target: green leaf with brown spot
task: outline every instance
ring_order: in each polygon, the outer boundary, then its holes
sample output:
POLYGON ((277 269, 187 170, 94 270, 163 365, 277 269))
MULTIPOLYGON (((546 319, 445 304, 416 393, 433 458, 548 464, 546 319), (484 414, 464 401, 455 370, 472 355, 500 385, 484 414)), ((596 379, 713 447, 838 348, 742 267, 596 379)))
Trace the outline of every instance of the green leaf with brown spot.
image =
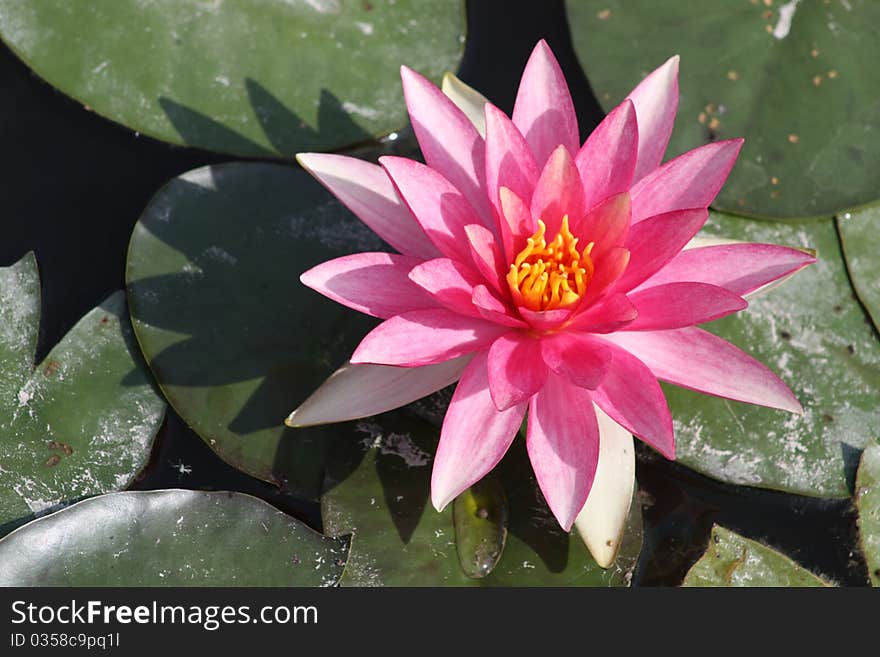
POLYGON ((154 437, 164 417, 165 404, 157 395, 133 337, 122 291, 114 294, 82 318, 40 364, 34 367, 40 312, 40 282, 35 259, 31 253, 12 266, 0 269, 0 534, 49 509, 81 498, 126 488, 148 461, 154 437))
POLYGON ((669 158, 713 140, 744 137, 745 143, 737 164, 713 206, 725 211, 768 217, 822 217, 880 198, 880 100, 876 92, 880 84, 880 4, 871 0, 834 1, 794 0, 769 3, 744 0, 664 0, 572 0, 567 5, 574 45, 600 103, 610 111, 645 75, 675 54, 680 55, 680 102, 676 124, 668 152, 669 158))
POLYGON ((683 586, 688 587, 825 587, 833 585, 800 566, 784 555, 758 542, 748 539, 722 527, 715 525, 712 531, 707 551, 694 565, 684 579, 683 586))

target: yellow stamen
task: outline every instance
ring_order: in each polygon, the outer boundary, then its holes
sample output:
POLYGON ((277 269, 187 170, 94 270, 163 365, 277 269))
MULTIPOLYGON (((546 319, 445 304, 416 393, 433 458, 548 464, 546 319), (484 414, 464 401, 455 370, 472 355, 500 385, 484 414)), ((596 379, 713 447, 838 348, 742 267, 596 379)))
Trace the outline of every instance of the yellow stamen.
POLYGON ((538 229, 533 236, 527 239, 526 245, 514 259, 507 276, 508 283, 516 303, 532 310, 539 311, 570 307, 579 301, 586 291, 593 274, 593 265, 590 254, 594 245, 591 241, 581 253, 577 250, 578 239, 570 232, 567 214, 555 238, 548 244, 545 238, 546 227, 543 221, 538 220, 538 229))

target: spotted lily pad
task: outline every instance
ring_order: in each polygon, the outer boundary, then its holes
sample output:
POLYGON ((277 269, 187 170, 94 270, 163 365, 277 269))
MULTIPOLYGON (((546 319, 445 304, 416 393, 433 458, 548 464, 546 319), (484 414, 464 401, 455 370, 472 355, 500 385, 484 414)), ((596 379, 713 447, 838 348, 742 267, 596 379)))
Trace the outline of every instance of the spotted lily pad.
POLYGON ((774 243, 817 249, 819 260, 783 284, 750 300, 750 306, 740 313, 706 325, 707 329, 733 342, 775 371, 792 389, 804 407, 804 416, 716 398, 672 386, 664 386, 675 420, 678 460, 694 469, 722 481, 821 497, 850 497, 859 452, 873 438, 880 423, 880 344, 848 281, 833 220, 825 219, 780 223, 762 222, 713 213, 705 232, 745 241, 774 243))
POLYGON ((429 502, 430 472, 438 434, 435 425, 394 412, 356 423, 363 436, 357 443, 338 442, 327 473, 326 490, 321 500, 324 531, 331 535, 353 534, 352 551, 341 584, 345 586, 618 586, 629 584, 642 543, 641 511, 634 505, 618 559, 607 571, 597 565, 578 536, 565 533, 559 527, 542 498, 530 468, 523 441, 518 439, 493 473, 504 491, 509 509, 506 544, 492 571, 480 578, 473 578, 473 569, 463 570, 458 551, 474 543, 468 535, 465 546, 457 546, 452 504, 439 514, 429 502))
POLYGON ((334 586, 342 573, 348 553, 349 538, 328 539, 257 498, 240 493, 179 490, 113 493, 92 498, 23 526, 0 541, 0 586, 334 586))
POLYGON ((0 535, 47 509, 78 499, 127 487, 149 459, 152 443, 164 415, 165 406, 154 390, 131 331, 122 291, 114 294, 80 320, 39 366, 34 367, 40 312, 40 283, 35 259, 31 253, 12 266, 0 269, 0 535))
POLYGON ((622 100, 642 77, 674 54, 681 55, 681 102, 668 156, 673 156, 712 140, 739 137, 746 138, 741 157, 714 205, 721 210, 762 216, 798 217, 827 215, 880 198, 880 99, 874 91, 880 87, 880 4, 869 0, 775 0, 707 0, 698 4, 688 0, 580 0, 567 3, 574 44, 596 95, 607 111, 622 100))
POLYGON ((758 542, 748 539, 717 525, 713 528, 707 551, 686 575, 682 586, 689 587, 826 587, 832 584, 813 574, 782 554, 758 542))
POLYGON ((299 274, 321 262, 353 252, 382 250, 382 242, 300 169, 272 164, 237 163, 192 170, 171 181, 153 197, 133 232, 127 264, 128 295, 134 329, 150 367, 170 404, 221 458, 249 474, 288 488, 292 494, 318 499, 324 466, 324 451, 335 435, 354 441, 357 435, 349 423, 293 431, 282 424, 290 410, 302 402, 342 363, 375 322, 311 291, 299 282, 299 274))
POLYGON ((880 249, 880 204, 868 207, 844 212, 839 214, 836 219, 848 271, 854 287, 860 299, 871 316, 875 326, 880 331, 880 263, 877 254, 880 249))
POLYGON ((171 142, 244 155, 291 155, 297 151, 337 149, 400 129, 407 122, 398 69, 404 63, 437 80, 446 70, 455 70, 463 48, 463 4, 458 0, 440 0, 428 3, 409 0, 121 0, 70 2, 66 0, 14 0, 0 3, 0 35, 7 45, 46 81, 103 115, 141 133, 171 142))
POLYGON ((864 451, 858 472, 856 494, 856 504, 859 515, 859 529, 861 546, 868 567, 870 579, 874 587, 880 587, 880 445, 874 443, 864 451))

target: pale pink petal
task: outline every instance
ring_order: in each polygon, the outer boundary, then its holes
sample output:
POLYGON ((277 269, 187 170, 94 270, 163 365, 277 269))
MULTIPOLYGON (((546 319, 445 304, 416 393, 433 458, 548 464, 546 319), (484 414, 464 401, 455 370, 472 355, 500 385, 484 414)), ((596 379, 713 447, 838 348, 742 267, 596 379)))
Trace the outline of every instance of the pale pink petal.
POLYGON ((622 349, 613 347, 611 366, 593 396, 595 403, 616 422, 653 447, 669 459, 675 459, 674 433, 671 414, 661 388, 652 371, 636 357, 622 349))
POLYGON ((785 276, 789 275, 816 261, 815 256, 798 249, 769 244, 745 243, 734 243, 688 249, 681 252, 659 271, 646 281, 639 288, 681 281, 701 282, 720 286, 738 295, 743 296, 785 276))
POLYGON ((526 239, 535 233, 538 227, 535 219, 532 215, 528 205, 509 189, 502 187, 499 192, 502 210, 502 216, 500 217, 502 238, 505 256, 508 261, 512 262, 514 258, 525 245, 526 239))
POLYGON ((628 267, 615 285, 617 291, 629 291, 657 272, 682 250, 687 243, 700 229, 708 217, 708 209, 697 208, 675 211, 648 218, 631 227, 627 243, 631 255, 628 267))
POLYGON ((638 223, 648 217, 676 210, 709 206, 719 192, 735 162, 743 143, 743 139, 733 139, 708 144, 685 153, 649 173, 633 186, 631 190, 633 221, 638 223))
POLYGON ((476 214, 464 196, 444 177, 430 167, 407 158, 388 156, 379 159, 404 201, 428 237, 444 255, 465 262, 471 259, 464 226, 479 222, 476 214))
POLYGON ((657 378, 677 385, 720 397, 801 413, 802 407, 788 387, 768 368, 723 339, 696 327, 652 332, 627 332, 615 333, 605 337, 632 353, 649 367, 657 378))
POLYGON ((299 276, 302 283, 332 300, 359 311, 383 319, 412 310, 435 307, 436 303, 408 278, 409 271, 421 262, 419 258, 387 253, 359 253, 323 262, 299 276))
POLYGON ((612 293, 590 306, 578 311, 566 326, 566 329, 599 334, 613 332, 629 325, 638 317, 638 310, 624 293, 612 293))
POLYGON ((298 162, 383 240, 403 254, 426 259, 441 255, 399 198, 392 183, 383 169, 377 165, 352 157, 320 153, 301 153, 296 156, 298 162))
POLYGON ((446 72, 443 77, 441 87, 442 92, 463 112, 475 127, 481 136, 485 136, 485 124, 484 107, 488 101, 483 95, 465 83, 452 73, 446 72))
POLYGON ((486 355, 484 351, 476 355, 462 375, 445 416, 433 467, 431 485, 431 499, 433 505, 439 512, 458 495, 479 480, 496 466, 511 444, 522 422, 526 408, 525 404, 502 411, 497 410, 489 394, 486 355))
POLYGON ((491 292, 485 285, 478 285, 474 287, 472 299, 474 305, 482 317, 492 322, 513 328, 528 328, 528 324, 514 316, 510 309, 495 296, 491 292))
POLYGON ((446 258, 440 258, 423 262, 412 268, 409 274, 409 279, 423 294, 427 294, 432 300, 458 313, 475 317, 481 317, 471 301, 474 286, 480 284, 481 280, 470 268, 454 260, 446 258))
POLYGON ((527 451, 540 488, 554 516, 565 531, 569 531, 576 517, 586 502, 596 470, 599 452, 598 427, 590 392, 569 383, 559 376, 550 374, 543 388, 530 402, 527 435, 527 451))
MULTIPOLYGON (((679 100, 678 76, 679 58, 676 54, 650 74, 629 94, 628 98, 634 105, 638 123, 638 161, 633 179, 637 181, 660 165, 671 135, 679 100)), ((681 207, 697 207, 693 205, 681 207)))
POLYGON ((561 228, 563 216, 568 215, 570 224, 579 224, 585 212, 583 193, 580 177, 569 152, 564 146, 559 146, 551 155, 546 164, 537 183, 531 203, 531 213, 534 218, 543 220, 547 230, 547 242, 552 241, 561 228))
POLYGON ((486 129, 486 187, 489 198, 499 217, 502 213, 499 195, 500 187, 505 187, 511 190, 525 202, 529 202, 540 172, 528 144, 511 120, 502 111, 488 103, 485 107, 486 129))
POLYGON ((575 158, 575 163, 580 173, 586 207, 593 207, 610 196, 629 191, 632 182, 638 153, 639 133, 635 110, 631 101, 626 100, 608 114, 591 134, 575 158))
POLYGON ((480 223, 491 227, 491 212, 485 192, 485 177, 484 142, 476 128, 462 111, 434 85, 421 75, 404 66, 401 71, 404 93, 410 119, 426 163, 445 177, 466 197, 480 218, 480 223))
POLYGON ((546 41, 542 39, 533 50, 522 75, 513 112, 513 122, 525 137, 533 152, 538 166, 542 167, 554 149, 561 144, 572 153, 576 152, 580 144, 576 114, 565 77, 546 41))
POLYGON ((629 299, 638 311, 638 318, 622 330, 659 330, 680 328, 712 321, 744 309, 749 305, 742 297, 721 287, 705 283, 675 282, 641 289, 628 295, 629 299))
POLYGON ((589 211, 580 223, 571 229, 574 234, 581 237, 584 244, 591 242, 595 244, 590 254, 593 259, 597 259, 612 248, 624 246, 628 235, 631 221, 631 205, 629 195, 626 191, 607 198, 589 211))
POLYGON ((495 236, 487 229, 480 225, 472 224, 464 227, 469 243, 472 261, 487 282, 496 292, 507 294, 506 290, 507 286, 505 277, 507 272, 507 264, 498 246, 495 236))
POLYGON ((441 363, 414 368, 410 368, 368 364, 360 365, 345 364, 335 372, 284 421, 288 426, 299 427, 346 421, 379 414, 405 405, 439 390, 455 382, 471 359, 471 354, 441 363))
POLYGON ((563 308, 541 311, 536 311, 523 307, 518 307, 517 311, 523 320, 524 320, 532 327, 538 330, 552 330, 558 328, 573 315, 574 308, 563 308))
POLYGON ((353 364, 370 363, 412 367, 442 362, 484 348, 510 329, 487 321, 463 315, 444 309, 409 312, 384 321, 364 338, 350 359, 353 364))
POLYGON ((611 362, 612 351, 606 344, 587 335, 570 332, 562 332, 541 337, 541 351, 544 362, 557 374, 578 387, 594 390, 599 386, 611 362))
POLYGON ((635 452, 633 438, 629 432, 611 419, 600 409, 594 405, 599 427, 599 455, 595 477, 586 503, 575 521, 575 526, 597 564, 603 568, 609 568, 613 563, 621 546, 635 488, 635 452))
POLYGON ((547 377, 548 370, 541 355, 541 340, 520 331, 513 331, 495 340, 488 352, 488 371, 490 392, 496 407, 502 411, 525 402, 540 389, 547 377))

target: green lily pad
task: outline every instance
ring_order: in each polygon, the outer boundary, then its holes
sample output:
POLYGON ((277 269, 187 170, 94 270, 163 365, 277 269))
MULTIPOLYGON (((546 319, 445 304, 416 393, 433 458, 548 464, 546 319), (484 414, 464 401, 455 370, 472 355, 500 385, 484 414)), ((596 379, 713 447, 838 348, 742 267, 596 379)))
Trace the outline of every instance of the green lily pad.
POLYGON ((201 0, 100 0, 85 3, 62 0, 16 0, 0 3, 0 38, 43 79, 98 113, 134 130, 169 142, 249 156, 291 155, 298 151, 337 149, 397 130, 406 124, 406 114, 398 68, 403 63, 437 80, 446 70, 455 70, 463 50, 463 2, 444 0, 428 3, 411 0, 201 0))
POLYGON ((170 182, 153 197, 132 234, 127 267, 128 294, 134 331, 150 366, 169 403, 223 460, 252 475, 288 488, 292 494, 318 499, 326 449, 335 435, 354 441, 358 435, 349 423, 294 430, 282 424, 291 409, 303 401, 342 363, 376 321, 318 295, 299 282, 300 274, 318 263, 353 252, 382 250, 382 242, 303 171, 274 164, 234 163, 189 171, 170 182))
POLYGON ((880 445, 874 444, 865 449, 858 472, 856 491, 856 504, 859 515, 859 529, 861 546, 868 567, 870 579, 874 587, 880 587, 880 445))
POLYGON ((880 198, 880 100, 874 90, 880 87, 880 5, 870 0, 777 2, 710 0, 695 5, 691 0, 656 2, 652 0, 584 0, 567 3, 574 44, 597 97, 607 110, 620 102, 642 77, 674 54, 680 54, 681 96, 678 117, 668 153, 670 157, 712 140, 739 137, 747 139, 738 162, 715 204, 718 209, 759 216, 798 217, 827 215, 880 198))
POLYGON ((787 222, 762 222, 712 212, 706 233, 744 241, 774 243, 817 249, 819 260, 779 286, 750 300, 748 309, 705 326, 766 364, 790 386, 804 407, 803 416, 704 395, 669 385, 663 385, 672 410, 676 431, 677 461, 722 481, 821 497, 850 497, 859 451, 875 437, 880 420, 880 343, 850 287, 832 219, 787 222))
POLYGON ((473 578, 483 578, 492 571, 502 556, 508 533, 509 511, 503 488, 494 476, 488 475, 455 498, 453 505, 453 520, 455 531, 455 541, 460 564, 464 573, 473 578))
POLYGON ((123 292, 115 293, 79 321, 38 367, 34 367, 40 312, 40 283, 35 258, 31 253, 10 267, 0 268, 0 408, 0 534, 49 509, 76 499, 125 488, 148 461, 153 440, 164 415, 165 406, 154 390, 131 332, 123 292))
POLYGON ((113 493, 92 498, 23 526, 0 541, 0 586, 333 586, 340 579, 348 553, 348 537, 333 539, 321 535, 259 499, 241 493, 180 490, 113 493))
POLYGON ((880 331, 880 264, 876 254, 880 248, 880 206, 875 205, 842 213, 837 216, 837 225, 849 274, 853 285, 859 297, 873 320, 875 327, 880 331))
POLYGON ((324 529, 330 535, 353 534, 351 555, 341 582, 342 586, 628 586, 642 545, 641 510, 634 505, 618 560, 607 570, 600 569, 577 534, 569 535, 561 530, 541 497, 525 452, 524 441, 518 439, 493 473, 507 497, 509 510, 508 533, 504 550, 491 572, 478 579, 469 576, 459 562, 452 505, 439 514, 429 502, 431 465, 439 431, 427 422, 394 412, 356 423, 364 438, 358 442, 338 443, 328 469, 325 492, 321 500, 324 529))
POLYGON ((758 542, 748 539, 717 525, 713 528, 707 551, 685 576, 682 586, 689 587, 826 587, 832 584, 813 574, 782 554, 758 542))

